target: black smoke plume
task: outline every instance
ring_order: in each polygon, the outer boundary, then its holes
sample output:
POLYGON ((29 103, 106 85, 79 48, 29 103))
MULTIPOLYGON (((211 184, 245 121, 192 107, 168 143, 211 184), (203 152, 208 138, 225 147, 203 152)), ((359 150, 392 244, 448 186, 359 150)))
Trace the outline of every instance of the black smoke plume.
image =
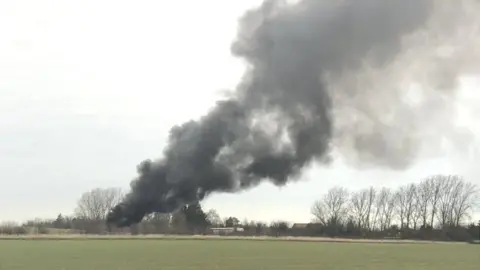
MULTIPOLYGON (((294 3, 267 0, 258 8, 248 11, 239 22, 238 35, 232 46, 232 54, 246 60, 248 68, 237 88, 229 99, 219 101, 213 109, 198 121, 191 121, 172 128, 163 157, 155 161, 147 160, 138 165, 138 176, 131 184, 131 190, 124 200, 109 213, 108 222, 121 226, 127 226, 141 221, 145 215, 154 212, 172 212, 187 204, 199 201, 215 192, 234 192, 252 187, 265 180, 280 186, 291 180, 298 179, 303 168, 313 162, 328 164, 333 150, 361 161, 394 169, 403 169, 409 165, 419 147, 419 128, 411 114, 425 109, 425 104, 432 105, 432 97, 415 107, 402 99, 407 94, 384 83, 385 89, 371 86, 364 80, 352 81, 356 74, 365 74, 365 66, 381 75, 382 70, 396 70, 394 63, 399 63, 399 56, 407 54, 405 37, 412 36, 421 29, 427 29, 438 0, 305 0, 294 3)), ((441 95, 449 95, 446 89, 441 95)))

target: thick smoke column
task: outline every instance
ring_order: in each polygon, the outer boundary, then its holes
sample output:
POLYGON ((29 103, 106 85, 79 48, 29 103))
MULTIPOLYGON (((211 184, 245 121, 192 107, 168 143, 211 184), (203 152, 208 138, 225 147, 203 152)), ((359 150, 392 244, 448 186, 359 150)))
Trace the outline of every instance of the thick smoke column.
MULTIPOLYGON (((198 201, 214 192, 233 192, 255 186, 262 180, 268 180, 281 186, 291 179, 297 179, 303 167, 314 161, 329 163, 331 150, 342 154, 354 164, 364 163, 395 169, 403 169, 411 163, 417 153, 421 139, 418 122, 412 119, 412 115, 438 104, 434 98, 427 98, 413 106, 404 99, 407 95, 405 89, 397 89, 386 83, 377 85, 371 82, 386 80, 382 70, 394 73, 392 80, 402 79, 400 73, 408 64, 401 62, 409 52, 404 46, 415 46, 415 37, 426 31, 439 10, 445 10, 434 0, 305 0, 292 4, 282 1, 265 1, 259 8, 247 12, 241 20, 237 39, 232 46, 233 54, 246 60, 249 67, 230 100, 221 101, 207 114, 198 121, 191 121, 171 129, 169 140, 162 159, 155 161, 146 160, 138 166, 138 176, 131 184, 131 193, 109 213, 108 221, 122 227, 139 222, 146 214, 154 212, 171 212, 186 204, 198 201)), ((434 76, 424 81, 424 85, 436 85, 444 76, 434 76)), ((444 82, 441 95, 450 95, 447 90, 449 82, 444 82)), ((444 115, 447 105, 443 106, 435 116, 444 115)), ((426 69, 435 72, 443 65, 436 65, 426 69)), ((430 97, 437 97, 440 91, 432 90, 430 97)), ((452 80, 458 75, 451 70, 452 80)))

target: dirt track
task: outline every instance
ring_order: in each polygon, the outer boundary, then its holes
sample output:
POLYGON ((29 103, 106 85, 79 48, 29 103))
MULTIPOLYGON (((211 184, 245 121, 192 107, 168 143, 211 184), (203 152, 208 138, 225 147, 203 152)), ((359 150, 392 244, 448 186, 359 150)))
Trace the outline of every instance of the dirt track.
POLYGON ((443 243, 447 244, 447 242, 424 241, 408 240, 394 240, 387 239, 383 240, 361 239, 326 238, 324 237, 264 237, 230 236, 214 236, 194 235, 190 236, 170 235, 140 235, 136 236, 128 235, 20 235, 16 236, 4 235, 0 235, 0 240, 130 240, 151 239, 192 240, 240 240, 263 241, 290 241, 313 242, 353 243, 373 243, 378 244, 382 243, 395 244, 424 244, 443 243))

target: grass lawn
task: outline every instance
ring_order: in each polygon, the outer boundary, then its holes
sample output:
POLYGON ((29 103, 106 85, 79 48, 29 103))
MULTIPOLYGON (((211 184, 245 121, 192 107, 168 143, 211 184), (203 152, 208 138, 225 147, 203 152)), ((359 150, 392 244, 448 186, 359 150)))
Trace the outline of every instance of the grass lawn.
POLYGON ((361 269, 392 270, 397 269, 450 270, 457 269, 461 270, 480 269, 480 246, 464 244, 383 244, 271 241, 227 240, 159 240, 139 239, 137 240, 0 240, 0 270, 152 270, 156 269, 173 270, 212 270, 216 269, 247 270, 326 269, 330 270, 341 269, 361 269))

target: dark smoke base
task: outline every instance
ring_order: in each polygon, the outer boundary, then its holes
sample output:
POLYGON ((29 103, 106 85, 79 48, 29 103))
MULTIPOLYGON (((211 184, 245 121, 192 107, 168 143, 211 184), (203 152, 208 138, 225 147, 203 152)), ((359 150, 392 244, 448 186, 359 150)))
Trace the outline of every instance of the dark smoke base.
MULTIPOLYGON (((140 222, 145 215, 154 212, 169 213, 187 204, 199 201, 214 192, 234 192, 255 186, 263 180, 268 180, 277 185, 283 185, 291 179, 298 178, 303 167, 315 160, 329 160, 328 156, 332 137, 332 98, 321 78, 326 72, 337 73, 358 68, 367 53, 375 52, 376 65, 381 66, 392 60, 400 49, 400 37, 422 26, 427 17, 432 0, 367 0, 329 1, 305 0, 293 5, 287 4, 283 1, 265 1, 261 7, 247 12, 241 20, 237 39, 232 48, 233 55, 246 59, 250 66, 237 89, 233 99, 218 102, 215 108, 198 121, 191 121, 171 129, 168 145, 161 160, 155 161, 146 160, 138 166, 138 176, 131 184, 131 191, 124 200, 109 213, 107 221, 121 227, 140 222)), ((357 150, 370 151, 363 146, 357 150)))

